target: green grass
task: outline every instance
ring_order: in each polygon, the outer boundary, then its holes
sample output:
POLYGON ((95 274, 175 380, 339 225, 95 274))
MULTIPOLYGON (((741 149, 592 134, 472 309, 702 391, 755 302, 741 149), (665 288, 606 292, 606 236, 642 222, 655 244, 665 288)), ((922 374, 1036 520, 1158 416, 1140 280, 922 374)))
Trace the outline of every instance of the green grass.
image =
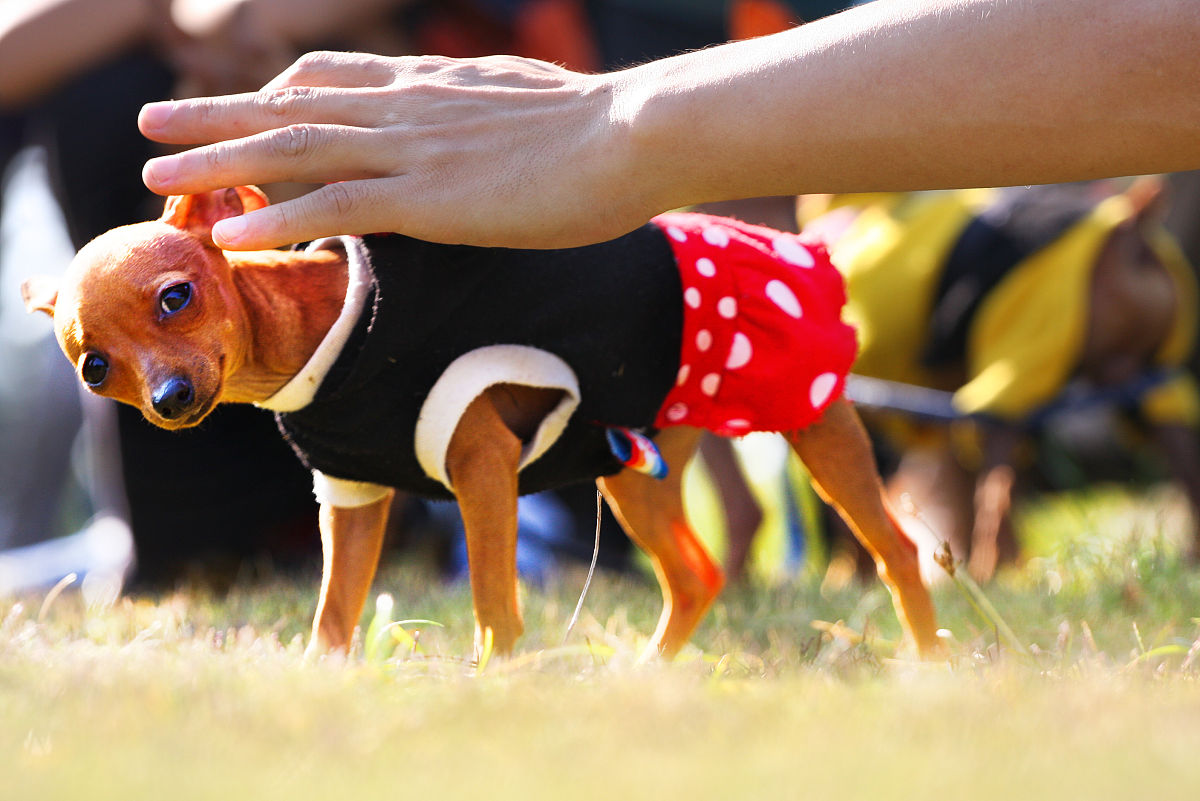
POLYGON ((876 586, 823 595, 815 576, 725 594, 676 664, 635 666, 636 654, 653 628, 661 602, 653 582, 598 576, 579 625, 566 646, 561 642, 584 576, 571 573, 550 589, 524 592, 527 632, 517 658, 492 661, 482 673, 469 663, 472 627, 467 591, 434 583, 418 566, 387 564, 376 585, 394 598, 350 660, 306 663, 301 655, 316 590, 315 575, 237 588, 223 598, 194 590, 88 608, 77 591, 0 602, 0 799, 367 799, 381 798, 621 799, 1011 799, 1194 799, 1200 791, 1200 574, 1176 555, 1185 522, 1174 496, 1106 490, 1044 501, 1024 509, 1020 521, 1036 557, 984 589, 1028 654, 1015 653, 951 583, 935 593, 943 625, 953 634, 949 663, 923 666, 893 652, 899 631, 886 594, 876 586), (860 645, 822 635, 812 620, 839 621, 866 637, 860 645), (403 618, 437 620, 391 628, 384 625, 403 618))

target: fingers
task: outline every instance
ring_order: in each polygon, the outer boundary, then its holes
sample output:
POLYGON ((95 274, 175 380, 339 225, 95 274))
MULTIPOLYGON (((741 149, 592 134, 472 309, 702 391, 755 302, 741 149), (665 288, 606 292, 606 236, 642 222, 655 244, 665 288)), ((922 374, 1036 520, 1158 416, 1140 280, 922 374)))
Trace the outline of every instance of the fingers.
POLYGON ((139 115, 138 125, 144 135, 157 141, 174 144, 208 143, 258 133, 301 122, 354 125, 369 125, 374 98, 363 97, 363 92, 388 85, 394 77, 394 59, 356 53, 314 52, 302 57, 256 92, 146 104, 139 115))
POLYGON ((504 56, 465 60, 431 57, 384 58, 360 54, 316 53, 301 58, 258 92, 146 105, 138 125, 149 138, 168 143, 201 145, 191 150, 150 160, 142 172, 147 187, 161 194, 191 194, 230 186, 284 182, 330 183, 305 197, 222 222, 213 232, 218 245, 235 250, 267 248, 328 235, 397 231, 435 241, 514 246, 560 247, 563 238, 595 241, 637 225, 612 213, 597 215, 590 202, 573 211, 571 198, 592 196, 594 188, 562 189, 588 172, 578 166, 595 161, 588 156, 608 149, 591 145, 597 126, 607 119, 606 95, 586 90, 594 79, 541 62, 504 56), (585 218, 575 228, 562 220, 581 215, 585 218), (553 138, 537 132, 547 127, 556 132, 553 138))
POLYGON ((386 58, 364 54, 319 52, 304 56, 257 92, 146 104, 137 120, 142 133, 153 140, 173 144, 207 143, 251 135, 298 123, 314 123, 374 127, 387 116, 385 109, 399 105, 421 104, 433 95, 452 100, 455 90, 478 86, 497 88, 544 88, 560 86, 566 72, 551 64, 523 58, 501 56, 467 60, 427 57, 386 58))
POLYGON ((215 225, 212 232, 214 241, 219 247, 230 250, 253 250, 273 248, 340 234, 365 234, 393 230, 401 215, 395 207, 397 197, 403 197, 402 190, 395 185, 402 179, 376 179, 331 184, 293 200, 269 206, 243 216, 224 219, 215 225))
POLYGON ((306 54, 273 79, 263 86, 264 90, 282 88, 290 86, 328 87, 378 87, 387 85, 394 77, 397 60, 361 53, 352 53, 329 51, 319 51, 306 54))
POLYGON ((390 149, 379 130, 346 126, 295 124, 240 139, 223 142, 149 160, 143 168, 143 179, 148 188, 161 194, 185 194, 232 186, 290 181, 317 183, 393 175, 391 167, 397 163, 394 145, 390 149))
POLYGON ((171 144, 190 144, 214 142, 251 135, 298 123, 320 123, 338 125, 368 125, 373 115, 374 88, 354 89, 295 86, 255 92, 177 101, 166 101, 148 104, 142 108, 138 120, 139 129, 150 139, 171 144))

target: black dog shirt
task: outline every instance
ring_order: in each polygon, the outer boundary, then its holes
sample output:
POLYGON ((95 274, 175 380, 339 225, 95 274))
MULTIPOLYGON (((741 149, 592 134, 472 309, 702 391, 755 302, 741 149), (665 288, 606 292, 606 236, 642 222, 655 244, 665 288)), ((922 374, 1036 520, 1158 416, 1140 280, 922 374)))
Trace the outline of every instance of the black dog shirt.
POLYGON ((605 434, 610 427, 642 429, 672 425, 703 426, 725 435, 804 427, 838 396, 855 352, 854 330, 839 320, 844 294, 841 278, 820 247, 789 234, 704 215, 669 213, 618 239, 586 247, 561 250, 523 250, 437 245, 397 235, 327 240, 309 246, 346 249, 351 277, 343 313, 307 366, 263 406, 276 411, 279 427, 313 475, 317 499, 342 507, 370 503, 392 487, 436 498, 453 498, 444 459, 457 423, 469 404, 489 386, 505 383, 560 389, 564 396, 523 449, 519 478, 520 493, 534 492, 617 472, 623 465, 613 456, 605 434))

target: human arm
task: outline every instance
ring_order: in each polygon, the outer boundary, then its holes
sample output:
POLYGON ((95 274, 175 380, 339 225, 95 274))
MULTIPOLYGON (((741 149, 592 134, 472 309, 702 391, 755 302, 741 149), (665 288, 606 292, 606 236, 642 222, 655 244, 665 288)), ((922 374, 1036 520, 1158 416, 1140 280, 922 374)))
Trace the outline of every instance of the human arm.
POLYGON ((257 93, 147 106, 139 121, 146 136, 173 144, 218 143, 148 163, 144 177, 153 190, 169 194, 276 180, 341 181, 302 198, 224 223, 214 234, 226 248, 266 247, 325 234, 394 230, 433 240, 495 245, 550 247, 597 241, 631 229, 655 213, 692 203, 764 195, 1052 182, 1200 166, 1200 96, 1193 91, 1200 77, 1193 44, 1200 39, 1200 5, 1191 0, 880 0, 773 36, 723 45, 605 75, 580 75, 541 62, 505 57, 464 61, 319 54, 298 62, 257 93))
POLYGON ((404 0, 340 0, 336 4, 323 0, 171 0, 171 19, 182 34, 169 50, 170 57, 184 76, 183 96, 243 91, 261 86, 307 49, 320 42, 329 41, 359 25, 380 23, 380 17, 404 4, 404 0))
POLYGON ((256 86, 292 59, 301 48, 400 4, 395 0, 342 0, 335 4, 320 0, 0 0, 0 109, 19 109, 65 81, 134 45, 148 42, 162 46, 164 55, 182 69, 208 74, 217 71, 242 77, 272 62, 278 66, 260 78, 256 86), (281 63, 263 56, 276 56, 281 52, 288 53, 281 63))
POLYGON ((166 21, 166 3, 155 0, 33 0, 26 2, 8 0, 0 5, 0 109, 17 109, 64 81, 148 36, 152 27, 166 21))
POLYGON ((171 12, 176 24, 187 34, 200 38, 210 36, 231 26, 240 14, 253 14, 257 24, 270 30, 276 35, 292 43, 311 42, 336 33, 357 23, 403 6, 407 0, 340 0, 336 4, 325 0, 171 0, 171 12))

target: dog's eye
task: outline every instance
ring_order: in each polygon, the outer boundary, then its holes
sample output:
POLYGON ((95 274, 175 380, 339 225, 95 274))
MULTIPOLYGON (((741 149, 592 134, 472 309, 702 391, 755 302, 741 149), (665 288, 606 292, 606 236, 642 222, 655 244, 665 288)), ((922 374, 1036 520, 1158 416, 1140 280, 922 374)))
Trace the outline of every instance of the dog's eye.
POLYGON ((109 369, 108 361, 97 353, 89 353, 83 360, 81 370, 82 379, 90 387, 97 387, 103 383, 107 377, 109 369))
POLYGON ((191 299, 192 291, 191 284, 186 282, 167 287, 160 295, 160 306, 164 314, 169 315, 176 313, 186 307, 191 299))

